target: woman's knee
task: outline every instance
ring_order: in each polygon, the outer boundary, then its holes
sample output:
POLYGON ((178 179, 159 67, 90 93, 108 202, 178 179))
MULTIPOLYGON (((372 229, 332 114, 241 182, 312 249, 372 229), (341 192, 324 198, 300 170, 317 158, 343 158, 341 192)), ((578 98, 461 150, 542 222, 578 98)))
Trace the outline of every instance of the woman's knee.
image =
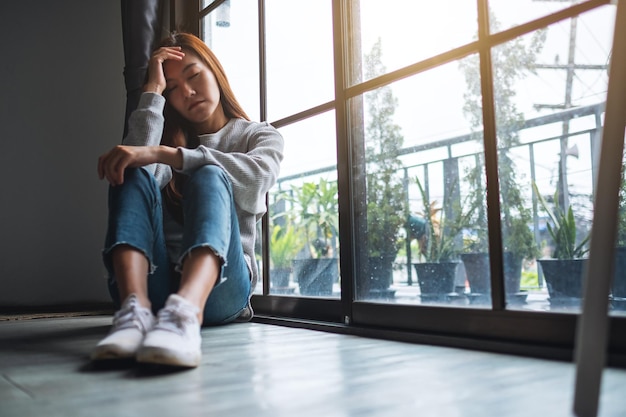
POLYGON ((114 198, 116 197, 121 198, 126 195, 135 195, 138 193, 148 196, 152 201, 158 193, 159 188, 155 178, 151 173, 142 168, 127 168, 124 172, 124 182, 118 186, 110 186, 109 189, 110 196, 114 198))
POLYGON ((126 168, 124 172, 124 183, 127 184, 136 183, 147 184, 151 184, 152 179, 152 175, 146 170, 140 167, 138 168, 126 168))
POLYGON ((214 165, 206 165, 199 168, 190 176, 189 182, 192 184, 217 184, 226 185, 227 187, 231 187, 229 181, 223 169, 218 166, 214 165))

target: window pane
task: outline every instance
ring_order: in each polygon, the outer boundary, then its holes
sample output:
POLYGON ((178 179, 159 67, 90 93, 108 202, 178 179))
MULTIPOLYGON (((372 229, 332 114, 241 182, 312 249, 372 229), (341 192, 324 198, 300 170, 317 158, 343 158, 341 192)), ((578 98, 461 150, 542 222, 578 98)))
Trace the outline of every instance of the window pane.
POLYGON ((266 0, 267 78, 268 88, 267 99, 269 120, 276 120, 332 100, 334 99, 333 57, 332 2, 328 0, 307 2, 288 0, 266 0))
POLYGON ((329 112, 280 129, 285 141, 284 159, 281 168, 281 174, 277 184, 270 192, 270 294, 290 294, 306 296, 340 297, 339 281, 338 201, 336 165, 335 112, 329 112))
POLYGON ((238 0, 232 3, 226 2, 202 19, 202 38, 218 57, 226 72, 227 76, 237 98, 249 117, 256 121, 260 119, 259 57, 258 50, 258 12, 256 0, 238 0))
MULTIPOLYGON (((464 0, 413 1, 397 0, 354 0, 353 5, 355 17, 360 15, 360 22, 354 27, 360 27, 360 35, 355 34, 365 56, 380 39, 385 48, 385 53, 381 58, 386 68, 386 72, 395 70, 471 42, 477 30, 477 10, 475 2, 464 0)), ((354 79, 351 83, 358 83, 360 79, 354 79)), ((370 78, 364 73, 364 81, 370 78)))
MULTIPOLYGON (((365 154, 360 163, 367 174, 365 184, 355 184, 355 188, 365 187, 367 197, 367 220, 358 231, 357 241, 368 243, 359 264, 368 266, 357 272, 357 293, 360 299, 406 303, 434 303, 452 305, 490 306, 488 254, 482 133, 480 129, 472 132, 473 125, 482 126, 481 113, 467 110, 465 77, 476 74, 477 56, 470 56, 462 61, 450 63, 370 92, 351 101, 353 121, 363 127, 352 126, 352 132, 363 131, 363 137, 354 139, 364 150, 355 150, 355 154, 365 154), (483 252, 482 260, 474 261, 463 253, 483 252), (476 281, 468 282, 468 272, 476 273, 476 281), (471 265, 466 269, 464 261, 471 265)), ((364 69, 371 78, 385 71, 382 61, 386 49, 378 42, 366 56, 364 69)))
POLYGON ((514 3, 509 0, 489 0, 488 4, 491 13, 490 20, 491 32, 495 33, 501 30, 505 30, 523 23, 560 11, 578 3, 584 3, 586 0, 516 0, 514 3), (494 25, 493 16, 497 16, 497 24, 494 25))
POLYGON ((600 129, 607 87, 607 65, 610 49, 611 18, 605 13, 615 8, 610 7, 561 22, 494 48, 492 52, 497 132, 499 145, 499 171, 506 294, 508 307, 536 310, 579 310, 582 286, 582 268, 588 247, 586 239, 591 229, 596 154, 598 150, 600 129), (533 193, 533 182, 539 193, 533 193), (573 241, 569 236, 575 233, 573 241))

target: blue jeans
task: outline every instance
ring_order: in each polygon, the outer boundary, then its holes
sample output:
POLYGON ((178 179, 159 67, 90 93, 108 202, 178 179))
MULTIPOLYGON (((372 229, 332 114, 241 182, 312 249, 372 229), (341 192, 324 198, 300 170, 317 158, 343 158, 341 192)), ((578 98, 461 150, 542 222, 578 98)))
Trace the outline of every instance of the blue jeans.
MULTIPOLYGON (((178 262, 182 261, 195 247, 210 247, 222 260, 221 274, 208 299, 203 314, 203 325, 216 325, 235 321, 247 304, 250 288, 250 273, 244 257, 231 185, 223 170, 216 166, 208 165, 199 169, 189 176, 182 190, 183 198, 182 204, 184 221, 178 262)), ((111 250, 119 245, 128 245, 144 253, 150 265, 148 280, 148 295, 155 313, 163 307, 169 295, 178 291, 181 265, 173 265, 168 254, 163 225, 164 209, 161 192, 153 175, 143 168, 132 168, 125 171, 124 182, 121 186, 109 187, 109 218, 103 260, 109 274, 108 288, 115 303, 121 303, 112 266, 111 250)))

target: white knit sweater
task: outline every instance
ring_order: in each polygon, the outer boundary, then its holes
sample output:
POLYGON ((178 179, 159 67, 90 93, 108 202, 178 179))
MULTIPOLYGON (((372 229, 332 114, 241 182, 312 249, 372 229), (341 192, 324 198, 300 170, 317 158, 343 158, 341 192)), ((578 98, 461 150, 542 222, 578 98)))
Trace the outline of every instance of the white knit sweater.
MULTIPOLYGON (((199 136, 199 145, 196 149, 180 148, 183 159, 183 166, 180 172, 187 175, 203 165, 215 165, 222 168, 231 181, 244 254, 250 270, 252 283, 251 293, 258 279, 258 270, 254 254, 256 231, 256 224, 266 211, 265 194, 275 183, 279 174, 280 163, 283 157, 284 141, 279 132, 267 122, 260 123, 237 118, 231 120, 218 132, 199 136)), ((164 123, 163 111, 166 99, 161 95, 153 93, 142 93, 137 109, 130 115, 128 135, 123 140, 124 145, 145 146, 155 146, 160 144, 164 123)), ((153 164, 144 168, 153 173, 160 187, 164 187, 172 177, 171 168, 163 164, 153 164)), ((166 241, 173 236, 168 236, 166 227, 166 241)))

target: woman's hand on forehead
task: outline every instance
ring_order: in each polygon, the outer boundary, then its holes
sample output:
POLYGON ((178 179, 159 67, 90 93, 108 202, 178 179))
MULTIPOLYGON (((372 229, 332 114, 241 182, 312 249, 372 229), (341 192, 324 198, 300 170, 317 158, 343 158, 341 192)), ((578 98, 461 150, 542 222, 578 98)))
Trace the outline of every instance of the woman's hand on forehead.
POLYGON ((152 54, 148 67, 148 80, 144 87, 144 92, 153 92, 158 94, 162 94, 166 87, 166 81, 163 69, 163 63, 167 60, 173 60, 180 61, 185 55, 181 47, 161 47, 152 54))

